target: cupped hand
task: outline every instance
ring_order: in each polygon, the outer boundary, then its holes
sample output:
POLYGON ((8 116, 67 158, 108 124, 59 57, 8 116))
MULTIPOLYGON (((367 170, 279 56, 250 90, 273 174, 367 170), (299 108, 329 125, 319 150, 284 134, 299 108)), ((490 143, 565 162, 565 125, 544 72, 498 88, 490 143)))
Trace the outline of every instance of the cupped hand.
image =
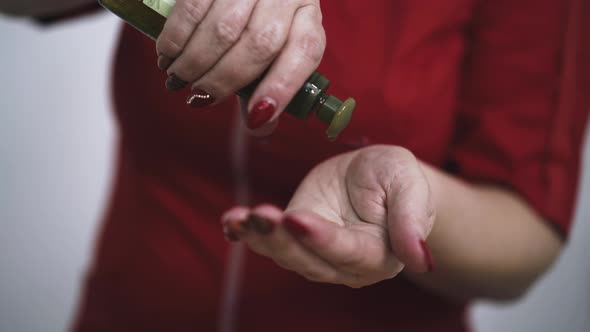
POLYGON ((322 24, 322 15, 318 0, 177 0, 157 41, 158 66, 169 74, 166 86, 171 90, 179 90, 190 84, 193 90, 186 102, 195 107, 203 107, 221 101, 258 78, 267 71, 247 104, 247 126, 257 132, 264 132, 274 125, 279 115, 319 64, 325 50, 325 34, 322 24))
POLYGON ((315 167, 302 182, 285 211, 271 205, 261 205, 252 209, 238 206, 226 212, 222 218, 222 224, 227 240, 242 241, 256 253, 274 260, 278 265, 296 272, 313 281, 346 285, 355 288, 370 285, 395 276, 404 268, 412 272, 425 272, 433 269, 433 261, 425 240, 433 227, 435 212, 429 185, 418 161, 410 152, 402 148, 391 146, 373 146, 331 158, 315 167))

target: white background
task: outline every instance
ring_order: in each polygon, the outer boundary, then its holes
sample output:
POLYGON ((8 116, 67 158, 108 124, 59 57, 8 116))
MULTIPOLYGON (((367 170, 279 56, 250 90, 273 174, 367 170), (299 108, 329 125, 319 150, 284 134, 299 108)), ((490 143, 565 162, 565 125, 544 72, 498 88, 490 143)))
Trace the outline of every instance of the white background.
MULTIPOLYGON (((114 16, 103 14, 81 21, 68 23, 45 30, 26 22, 0 17, 0 310, 0 332, 37 332, 60 331, 67 329, 78 300, 78 293, 92 249, 95 231, 109 190, 115 132, 109 109, 108 72, 118 21, 114 16)), ((549 274, 519 303, 506 306, 478 304, 473 311, 472 320, 477 331, 574 331, 590 331, 590 241, 589 207, 590 175, 585 173, 576 224, 571 240, 559 262, 549 274)), ((590 149, 586 148, 586 165, 590 165, 590 149)))

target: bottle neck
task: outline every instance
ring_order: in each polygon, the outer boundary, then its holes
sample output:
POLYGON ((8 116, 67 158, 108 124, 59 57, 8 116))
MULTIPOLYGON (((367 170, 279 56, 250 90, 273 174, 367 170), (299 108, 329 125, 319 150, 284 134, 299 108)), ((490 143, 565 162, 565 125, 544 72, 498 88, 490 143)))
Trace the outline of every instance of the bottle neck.
POLYGON ((321 121, 325 123, 330 124, 333 118, 334 114, 330 110, 330 109, 326 107, 326 101, 328 100, 329 96, 329 95, 324 92, 321 92, 318 97, 318 101, 317 102, 314 106, 312 110, 312 114, 316 114, 316 115, 321 121))

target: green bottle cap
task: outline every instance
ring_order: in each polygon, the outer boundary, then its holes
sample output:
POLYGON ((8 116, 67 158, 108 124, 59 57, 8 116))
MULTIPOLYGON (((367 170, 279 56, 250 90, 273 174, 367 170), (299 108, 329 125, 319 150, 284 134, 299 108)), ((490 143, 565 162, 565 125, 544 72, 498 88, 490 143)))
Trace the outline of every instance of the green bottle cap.
POLYGON ((326 132, 329 140, 334 141, 340 133, 342 131, 346 128, 350 121, 356 105, 354 98, 349 98, 344 102, 333 96, 329 95, 323 103, 317 113, 318 118, 324 122, 329 124, 329 127, 326 132))

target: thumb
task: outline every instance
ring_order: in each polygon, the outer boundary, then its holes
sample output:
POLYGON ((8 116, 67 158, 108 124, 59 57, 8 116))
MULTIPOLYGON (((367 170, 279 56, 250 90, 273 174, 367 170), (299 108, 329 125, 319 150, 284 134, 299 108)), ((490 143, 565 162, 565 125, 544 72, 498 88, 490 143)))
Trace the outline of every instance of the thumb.
POLYGON ((403 158, 409 158, 408 162, 397 163, 404 166, 402 170, 392 170, 398 174, 391 177, 387 192, 387 221, 390 241, 394 255, 406 265, 406 269, 411 272, 425 272, 434 270, 434 260, 426 242, 428 236, 433 226, 435 215, 435 211, 429 184, 418 162, 412 154, 408 152, 409 156, 403 158))

